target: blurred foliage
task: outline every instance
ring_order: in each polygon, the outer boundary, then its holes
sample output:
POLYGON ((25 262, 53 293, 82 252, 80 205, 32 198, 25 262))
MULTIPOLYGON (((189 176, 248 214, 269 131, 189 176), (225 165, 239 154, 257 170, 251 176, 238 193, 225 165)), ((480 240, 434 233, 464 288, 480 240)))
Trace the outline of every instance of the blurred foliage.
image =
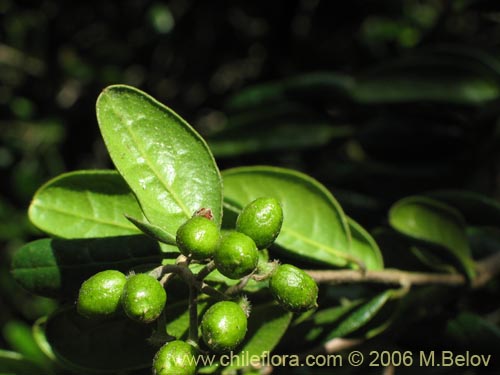
MULTIPOLYGON (((500 87, 500 8, 494 0, 353 0, 348 3, 324 0, 258 1, 132 0, 97 2, 42 0, 36 3, 20 0, 0 0, 0 265, 0 347, 27 355, 39 368, 48 364, 34 348, 25 326, 55 308, 55 302, 26 294, 13 282, 8 273, 12 251, 38 234, 26 218, 26 210, 35 189, 50 178, 66 170, 111 166, 99 136, 93 107, 98 94, 108 84, 123 83, 139 87, 179 112, 207 138, 222 169, 239 165, 262 164, 290 167, 312 175, 332 189, 349 216, 371 229, 386 222, 387 208, 397 199, 412 194, 441 189, 469 190, 495 199, 499 199, 500 87)), ((435 312, 441 319, 427 318, 428 329, 409 327, 417 341, 433 330, 442 331, 459 346, 476 325, 498 339, 499 307, 500 289, 497 283, 459 304, 470 307, 473 313, 459 313, 455 303, 451 310, 435 312)), ((498 246, 498 235, 493 228, 476 227, 470 230, 472 251, 483 254, 498 246)), ((385 233, 389 252, 395 239, 385 233)), ((20 358, 13 356, 8 363, 18 363, 20 358)))

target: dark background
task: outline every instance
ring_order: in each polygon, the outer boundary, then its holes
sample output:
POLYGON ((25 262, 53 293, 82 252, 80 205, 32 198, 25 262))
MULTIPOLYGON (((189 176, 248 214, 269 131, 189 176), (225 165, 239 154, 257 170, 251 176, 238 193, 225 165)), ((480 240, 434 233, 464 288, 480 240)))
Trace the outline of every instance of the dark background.
MULTIPOLYGON (((13 282, 8 272, 11 253, 27 240, 41 236, 27 221, 26 211, 33 194, 42 183, 63 172, 78 169, 112 167, 99 134, 94 109, 96 97, 108 84, 123 83, 139 87, 175 110, 208 139, 221 169, 240 165, 263 164, 287 166, 311 174, 332 190, 348 213, 369 228, 385 222, 387 207, 401 196, 434 189, 461 188, 498 198, 498 164, 500 76, 500 8, 495 1, 396 0, 392 1, 352 0, 348 2, 320 0, 241 1, 139 0, 111 1, 40 1, 0 0, 0 326, 8 328, 11 321, 29 323, 54 308, 55 302, 25 294, 13 282), (363 95, 349 88, 359 82, 368 82, 363 95), (292 80, 297 77, 306 77, 303 83, 292 80)), ((7 340, 0 335, 0 347, 9 347, 7 340)))

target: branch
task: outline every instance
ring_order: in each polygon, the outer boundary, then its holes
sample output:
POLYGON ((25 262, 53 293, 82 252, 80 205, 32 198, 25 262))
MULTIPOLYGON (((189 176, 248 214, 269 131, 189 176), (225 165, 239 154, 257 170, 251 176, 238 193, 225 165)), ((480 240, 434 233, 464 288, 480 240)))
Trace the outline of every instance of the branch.
MULTIPOLYGON (((336 284, 345 283, 376 283, 407 286, 416 285, 430 285, 463 286, 468 285, 468 280, 464 275, 460 274, 434 273, 412 272, 393 269, 388 269, 379 271, 372 271, 368 270, 364 272, 353 270, 312 270, 306 271, 316 282, 336 284)), ((483 286, 496 276, 500 274, 500 252, 498 252, 475 263, 477 274, 471 283, 471 288, 479 288, 483 286)))

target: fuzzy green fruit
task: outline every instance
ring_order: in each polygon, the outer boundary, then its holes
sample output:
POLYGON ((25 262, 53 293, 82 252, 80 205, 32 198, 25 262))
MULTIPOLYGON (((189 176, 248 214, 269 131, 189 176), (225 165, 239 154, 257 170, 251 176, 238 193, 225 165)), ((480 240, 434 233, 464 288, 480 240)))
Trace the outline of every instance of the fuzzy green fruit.
POLYGON ((215 252, 214 257, 215 264, 220 273, 229 278, 234 279, 239 279, 249 274, 254 271, 258 264, 258 250, 253 240, 249 237, 242 233, 236 232, 231 232, 222 237, 218 247, 215 252))
POLYGON ((177 231, 176 236, 176 243, 181 253, 186 256, 190 256, 195 259, 200 260, 208 258, 212 256, 219 242, 220 234, 219 228, 213 221, 202 216, 194 216, 181 225, 177 231))
POLYGON ((105 270, 94 275, 85 281, 80 288, 77 303, 77 311, 83 316, 94 319, 106 318, 114 315, 120 307, 120 298, 126 282, 126 278, 124 274, 115 270, 105 270))
POLYGON ((125 312, 128 317, 133 320, 144 323, 149 323, 157 319, 161 313, 165 305, 167 297, 165 290, 158 280, 147 274, 137 274, 128 278, 124 288, 121 300, 122 305, 125 312))
POLYGON ((212 350, 219 353, 235 349, 243 340, 246 334, 247 328, 247 316, 241 307, 237 303, 229 301, 222 301, 211 306, 204 315, 201 322, 201 329, 203 341, 212 350))
POLYGON ((236 230, 247 235, 253 239, 259 249, 263 249, 269 247, 276 239, 280 232, 283 220, 283 210, 278 200, 274 198, 266 198, 262 197, 253 201, 243 208, 242 212, 238 216, 236 224, 236 230))
POLYGON ((280 305, 287 310, 294 312, 300 312, 305 311, 317 306, 318 287, 315 281, 304 271, 292 265, 285 264, 279 266, 272 275, 269 282, 269 287, 272 294, 280 305))
POLYGON ((175 341, 168 342, 163 346, 160 349, 156 354, 153 360, 153 375, 192 375, 196 374, 196 358, 198 354, 196 349, 192 345, 180 340, 173 340, 175 341))

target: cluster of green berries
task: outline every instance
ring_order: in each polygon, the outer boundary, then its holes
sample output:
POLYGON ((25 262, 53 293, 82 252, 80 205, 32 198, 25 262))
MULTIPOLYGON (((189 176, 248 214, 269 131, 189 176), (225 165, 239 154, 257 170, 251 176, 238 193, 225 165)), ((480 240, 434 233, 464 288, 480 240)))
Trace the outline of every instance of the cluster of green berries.
MULTIPOLYGON (((178 228, 176 235, 176 243, 179 250, 184 256, 193 261, 200 262, 212 261, 218 271, 227 278, 239 280, 257 271, 260 250, 265 249, 274 243, 280 232, 283 220, 283 212, 280 203, 275 198, 259 198, 246 205, 237 218, 235 230, 222 234, 218 226, 212 219, 210 210, 202 209, 178 228)), ((134 274, 127 277, 119 271, 109 270, 97 273, 82 284, 77 301, 77 309, 80 314, 88 318, 100 319, 111 317, 121 310, 130 318, 137 322, 148 323, 155 321, 161 314, 166 304, 167 296, 163 285, 154 277, 148 274, 134 274)), ((208 349, 217 354, 233 350, 241 344, 246 335, 248 309, 242 304, 228 300, 215 303, 203 315, 200 325, 201 338, 208 349)), ((271 263, 270 271, 261 279, 268 278, 270 292, 276 301, 285 309, 295 312, 301 312, 315 307, 318 293, 318 287, 312 278, 302 270, 292 265, 271 263)), ((196 359, 199 349, 190 343, 175 339, 163 345, 153 359, 153 373, 157 375, 172 374, 196 374, 196 359)))
POLYGON ((235 230, 221 236, 218 226, 211 220, 205 216, 194 216, 179 227, 176 236, 176 241, 180 251, 184 255, 196 260, 213 259, 216 266, 220 273, 231 279, 239 279, 250 274, 256 269, 259 257, 258 250, 267 248, 274 242, 280 232, 283 219, 283 214, 281 206, 275 198, 258 198, 246 206, 238 216, 235 230))
POLYGON ((129 318, 135 321, 143 323, 148 323, 152 322, 158 318, 162 312, 167 299, 166 291, 157 279, 147 274, 136 274, 132 275, 127 278, 123 273, 115 270, 107 270, 98 273, 86 280, 81 286, 77 302, 77 311, 82 315, 88 318, 97 319, 108 318, 115 315, 122 309, 129 318))

